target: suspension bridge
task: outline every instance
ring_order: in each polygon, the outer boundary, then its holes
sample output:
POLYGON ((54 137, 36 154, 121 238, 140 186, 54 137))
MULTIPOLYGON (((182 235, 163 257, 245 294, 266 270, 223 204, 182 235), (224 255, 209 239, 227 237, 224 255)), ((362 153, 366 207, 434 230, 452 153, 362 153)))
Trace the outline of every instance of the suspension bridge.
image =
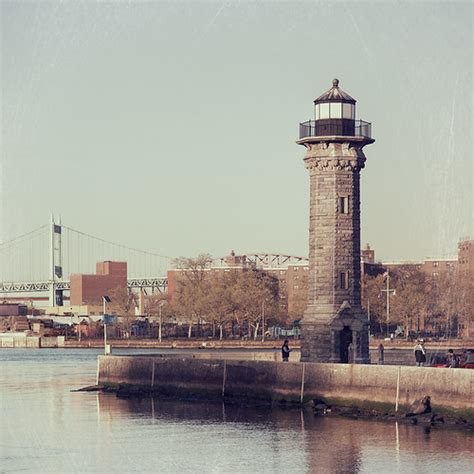
POLYGON ((128 287, 140 289, 150 288, 162 291, 167 287, 166 272, 173 258, 152 252, 134 248, 100 238, 62 224, 61 219, 52 217, 50 223, 0 244, 0 294, 3 299, 18 299, 28 297, 32 300, 49 300, 50 306, 62 305, 63 293, 70 290, 69 274, 94 273, 95 265, 97 261, 126 261, 128 268, 128 287), (46 292, 48 296, 31 296, 46 292))
MULTIPOLYGON (((156 253, 127 246, 98 237, 62 224, 61 219, 51 216, 50 222, 11 240, 0 243, 0 299, 48 301, 50 306, 61 306, 64 299, 69 299, 63 294, 69 292, 70 288, 69 276, 75 274, 94 274, 96 263, 100 261, 126 261, 128 272, 128 289, 165 291, 167 287, 167 271, 172 265, 174 258, 156 253)), ((263 253, 250 253, 245 256, 245 264, 258 268, 281 268, 292 264, 307 263, 308 258, 281 254, 263 253)), ((213 265, 219 266, 226 265, 226 257, 216 258, 213 265)))

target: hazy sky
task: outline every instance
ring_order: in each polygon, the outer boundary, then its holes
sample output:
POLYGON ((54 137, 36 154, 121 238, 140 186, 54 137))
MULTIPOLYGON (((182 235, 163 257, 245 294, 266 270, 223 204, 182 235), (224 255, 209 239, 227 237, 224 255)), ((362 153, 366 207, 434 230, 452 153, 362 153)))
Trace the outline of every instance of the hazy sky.
POLYGON ((357 99, 357 117, 372 122, 376 143, 365 148, 368 161, 362 173, 362 244, 369 242, 381 260, 404 260, 455 255, 459 238, 474 235, 473 150, 473 2, 401 2, 395 1, 349 2, 321 1, 264 2, 252 1, 187 2, 1 1, 1 241, 48 223, 50 211, 61 214, 63 223, 103 238, 170 256, 192 256, 204 251, 218 257, 229 252, 277 252, 301 256, 308 254, 308 174, 303 165, 304 148, 296 145, 299 122, 313 118, 313 100, 330 87, 332 78, 339 77, 341 88, 357 99))

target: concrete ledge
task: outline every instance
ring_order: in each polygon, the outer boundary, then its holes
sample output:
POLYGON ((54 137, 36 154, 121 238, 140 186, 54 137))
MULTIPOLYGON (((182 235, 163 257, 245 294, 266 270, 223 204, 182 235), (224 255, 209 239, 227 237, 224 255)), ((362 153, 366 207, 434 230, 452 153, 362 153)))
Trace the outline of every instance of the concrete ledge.
POLYGON ((441 369, 417 367, 309 363, 213 359, 209 360, 176 355, 172 357, 154 356, 99 356, 98 384, 107 387, 122 385, 137 387, 146 392, 181 397, 246 400, 284 401, 291 403, 301 403, 317 398, 337 400, 341 405, 356 406, 385 405, 395 407, 398 383, 399 406, 409 406, 413 401, 426 395, 431 397, 434 409, 452 409, 461 410, 469 416, 474 416, 473 394, 474 371, 467 369, 441 369))

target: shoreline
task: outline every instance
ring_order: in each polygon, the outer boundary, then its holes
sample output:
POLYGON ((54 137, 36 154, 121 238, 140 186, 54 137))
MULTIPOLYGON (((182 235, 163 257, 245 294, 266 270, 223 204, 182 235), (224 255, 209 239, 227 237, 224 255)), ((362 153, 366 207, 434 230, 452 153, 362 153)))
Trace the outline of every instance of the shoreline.
POLYGON ((404 413, 405 407, 397 413, 391 404, 372 402, 361 403, 355 400, 351 403, 347 400, 329 397, 310 400, 303 403, 281 400, 255 399, 235 399, 230 397, 218 398, 194 393, 184 392, 177 396, 172 396, 168 394, 152 391, 148 387, 144 386, 125 384, 104 384, 85 387, 74 391, 81 392, 101 392, 122 399, 145 399, 152 398, 156 400, 196 403, 225 404, 242 407, 266 407, 272 410, 304 410, 311 411, 315 417, 328 418, 344 418, 383 422, 397 422, 404 425, 421 426, 427 430, 434 429, 451 429, 474 434, 474 416, 470 413, 460 410, 438 407, 430 412, 409 416, 404 413))
POLYGON ((473 372, 465 369, 443 369, 380 365, 329 364, 254 360, 232 360, 226 357, 188 356, 181 354, 162 355, 103 355, 98 357, 96 389, 115 393, 119 397, 150 397, 212 401, 274 405, 279 406, 313 406, 322 414, 335 413, 358 417, 392 418, 402 413, 412 413, 423 422, 433 424, 467 424, 473 428, 474 410, 472 404, 473 372))

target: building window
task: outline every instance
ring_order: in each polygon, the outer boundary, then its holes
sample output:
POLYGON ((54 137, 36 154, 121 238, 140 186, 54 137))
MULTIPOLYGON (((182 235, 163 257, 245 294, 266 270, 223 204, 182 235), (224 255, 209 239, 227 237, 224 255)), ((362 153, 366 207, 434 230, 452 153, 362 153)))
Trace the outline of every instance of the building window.
POLYGON ((435 279, 436 278, 439 276, 439 273, 437 272, 433 272, 432 275, 435 279))
POLYGON ((339 197, 339 201, 338 205, 339 209, 339 212, 345 214, 349 214, 349 197, 345 196, 343 197, 339 197))
POLYGON ((293 289, 294 288, 295 289, 299 289, 299 286, 298 285, 294 285, 293 289))
POLYGON ((339 277, 339 281, 340 289, 348 289, 349 285, 349 272, 340 272, 339 277))
POLYGON ((436 267, 440 266, 439 265, 439 263, 437 262, 433 262, 433 266, 436 267))

